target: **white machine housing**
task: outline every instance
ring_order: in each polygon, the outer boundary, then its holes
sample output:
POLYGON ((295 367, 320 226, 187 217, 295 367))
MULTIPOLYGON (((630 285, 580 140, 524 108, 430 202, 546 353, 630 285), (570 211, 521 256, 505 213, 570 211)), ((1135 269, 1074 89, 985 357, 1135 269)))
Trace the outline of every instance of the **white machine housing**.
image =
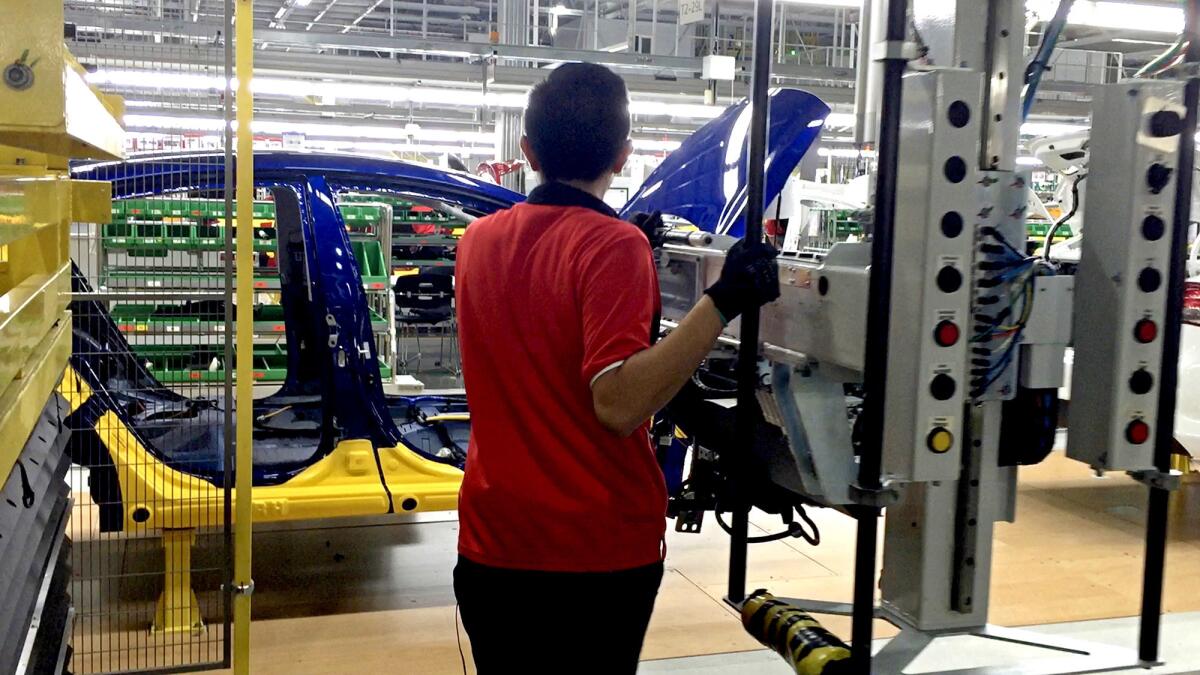
POLYGON ((969 340, 974 247, 973 224, 979 209, 976 191, 983 77, 977 72, 951 68, 905 75, 895 222, 894 266, 892 282, 885 412, 888 421, 883 446, 882 464, 884 480, 904 482, 956 479, 961 471, 961 426, 965 398, 968 392, 967 355, 969 340), (954 343, 938 342, 939 329, 952 325, 958 333, 954 343))
POLYGON ((1180 125, 1171 113, 1181 118, 1185 110, 1179 103, 1181 85, 1164 81, 1132 81, 1098 87, 1094 108, 1089 199, 1085 206, 1087 224, 1076 281, 1076 297, 1073 332, 1077 367, 1073 369, 1068 455, 1099 470, 1152 470, 1162 352, 1161 330, 1165 313, 1167 281, 1172 242, 1171 225, 1176 186, 1180 125))

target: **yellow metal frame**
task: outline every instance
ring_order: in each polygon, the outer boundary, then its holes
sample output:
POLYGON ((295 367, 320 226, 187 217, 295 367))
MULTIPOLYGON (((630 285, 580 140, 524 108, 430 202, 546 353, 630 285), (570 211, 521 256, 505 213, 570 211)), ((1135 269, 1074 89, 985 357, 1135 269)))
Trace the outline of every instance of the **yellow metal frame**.
POLYGON ((6 3, 4 21, 0 23, 0 69, 15 65, 28 73, 29 85, 22 89, 3 87, 5 102, 0 108, 0 144, 43 152, 53 156, 104 159, 119 159, 123 151, 124 132, 118 121, 125 111, 120 97, 103 94, 86 83, 83 70, 70 54, 63 42, 64 11, 62 2, 36 2, 32 0, 18 0, 6 3))
MULTIPOLYGON (((110 219, 111 189, 107 183, 68 180, 51 165, 66 162, 40 153, 0 147, 0 343, 4 356, 0 361, 0 438, 27 439, 59 379, 70 354, 70 274, 69 231, 71 222, 107 223, 110 219)), ((23 443, 0 444, 0 483, 7 479, 23 443)))
MULTIPOLYGON (((252 494, 253 458, 253 400, 251 359, 238 359, 236 365, 236 475, 234 551, 234 585, 241 591, 234 595, 233 660, 234 672, 238 675, 249 674, 251 598, 247 590, 253 588, 251 559, 253 511, 252 494)), ((237 180, 236 297, 238 307, 253 306, 253 268, 247 262, 253 258, 252 234, 254 190, 252 121, 253 117, 253 96, 251 92, 254 53, 253 34, 253 0, 237 0, 235 19, 236 28, 235 57, 238 86, 236 98, 237 140, 236 171, 237 180)), ((243 353, 251 353, 253 343, 252 312, 236 313, 236 348, 243 353)))
MULTIPOLYGON (((173 469, 153 457, 115 414, 107 411, 95 424, 95 431, 107 448, 118 477, 124 509, 124 527, 128 530, 157 529, 161 530, 200 529, 219 526, 223 519, 223 503, 220 490, 205 480, 173 469)), ((371 443, 365 440, 341 441, 331 453, 283 484, 254 488, 250 500, 253 522, 273 522, 387 514, 388 500, 379 476, 371 443)), ((456 506, 463 473, 457 468, 420 457, 405 447, 380 448, 380 463, 396 509, 408 512, 453 510, 456 506)), ((93 392, 72 368, 67 370, 59 389, 73 411, 88 400, 93 392)), ((243 522, 244 515, 235 508, 234 523, 243 522)), ((233 495, 238 505, 242 494, 240 485, 233 495)))

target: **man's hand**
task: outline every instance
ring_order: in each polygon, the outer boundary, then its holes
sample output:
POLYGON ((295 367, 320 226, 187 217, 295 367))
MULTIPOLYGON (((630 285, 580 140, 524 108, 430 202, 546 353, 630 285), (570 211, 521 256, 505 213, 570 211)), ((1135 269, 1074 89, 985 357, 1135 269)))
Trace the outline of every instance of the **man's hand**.
POLYGON ((704 291, 712 300, 726 325, 746 310, 764 305, 777 299, 780 295, 776 258, 779 254, 774 247, 764 242, 746 242, 743 238, 729 249, 719 280, 704 291))
POLYGON ((658 249, 663 245, 665 228, 662 220, 661 211, 655 211, 652 213, 636 212, 629 217, 628 221, 640 229, 647 237, 650 243, 652 249, 658 249))

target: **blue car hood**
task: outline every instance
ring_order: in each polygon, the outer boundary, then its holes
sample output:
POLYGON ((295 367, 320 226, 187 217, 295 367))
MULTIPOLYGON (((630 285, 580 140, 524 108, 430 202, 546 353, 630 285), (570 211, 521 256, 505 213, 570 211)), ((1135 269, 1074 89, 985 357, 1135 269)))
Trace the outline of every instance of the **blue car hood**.
MULTIPOLYGON (((739 237, 743 234, 746 198, 748 138, 751 110, 749 102, 744 99, 701 128, 665 159, 648 177, 621 212, 623 219, 633 213, 659 211, 683 218, 705 231, 739 237)), ((780 194, 790 174, 818 136, 831 109, 816 96, 803 90, 782 88, 771 91, 765 179, 764 208, 780 194)))

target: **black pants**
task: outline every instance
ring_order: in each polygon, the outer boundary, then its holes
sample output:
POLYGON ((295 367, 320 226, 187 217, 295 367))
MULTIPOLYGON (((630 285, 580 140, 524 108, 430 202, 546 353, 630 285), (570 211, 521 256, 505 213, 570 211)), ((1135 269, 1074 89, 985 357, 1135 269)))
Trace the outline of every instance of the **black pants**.
POLYGON ((636 671, 643 640, 663 574, 662 562, 625 571, 597 573, 570 573, 503 569, 478 564, 460 556, 454 572, 454 584, 463 624, 469 636, 475 664, 480 675, 519 674, 576 674, 633 675, 636 671))

